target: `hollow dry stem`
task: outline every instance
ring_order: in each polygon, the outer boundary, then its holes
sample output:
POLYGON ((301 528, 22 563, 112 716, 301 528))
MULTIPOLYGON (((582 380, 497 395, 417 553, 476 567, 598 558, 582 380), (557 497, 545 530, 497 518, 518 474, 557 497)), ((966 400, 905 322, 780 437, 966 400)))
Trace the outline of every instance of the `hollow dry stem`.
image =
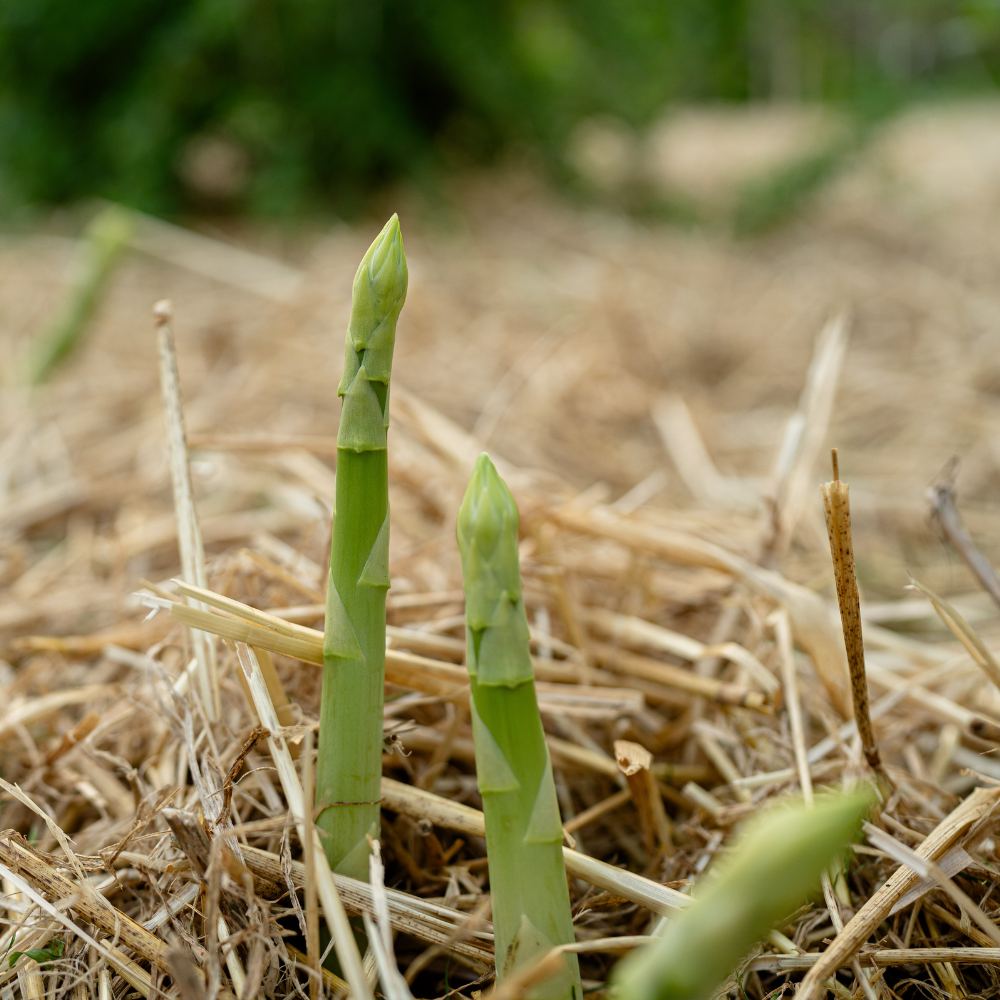
POLYGON ((850 516, 849 485, 839 480, 836 453, 834 449, 834 480, 821 486, 827 524, 842 626, 848 662, 855 719, 862 744, 862 749, 867 762, 876 775, 888 782, 881 760, 871 721, 861 624, 860 603, 856 576, 850 516))

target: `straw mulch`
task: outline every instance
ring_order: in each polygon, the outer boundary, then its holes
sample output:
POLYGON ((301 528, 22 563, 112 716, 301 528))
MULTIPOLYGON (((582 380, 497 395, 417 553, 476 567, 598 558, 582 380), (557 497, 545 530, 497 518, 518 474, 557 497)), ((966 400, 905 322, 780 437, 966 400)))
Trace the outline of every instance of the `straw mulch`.
MULTIPOLYGON (((521 174, 457 184, 451 214, 402 213, 412 284, 397 336, 390 443, 391 571, 382 843, 396 958, 418 998, 487 988, 492 962, 487 875, 462 664, 463 607, 453 519, 473 457, 483 446, 496 456, 522 507, 521 559, 543 712, 565 825, 581 859, 570 881, 583 969, 586 989, 601 990, 619 953, 607 938, 648 934, 733 838, 741 821, 772 800, 796 792, 806 751, 815 789, 868 780, 852 717, 819 488, 834 443, 851 493, 875 733, 891 786, 875 821, 900 844, 926 848, 992 921, 1000 908, 992 822, 1000 765, 990 753, 1000 720, 1000 693, 908 582, 907 572, 952 601, 991 647, 997 612, 928 518, 924 490, 954 452, 964 457, 957 490, 968 526, 987 557, 999 554, 989 498, 997 483, 997 271, 971 265, 956 222, 877 205, 863 184, 843 185, 789 231, 751 245, 654 228, 559 203, 521 174), (589 858, 608 863, 597 883, 579 877, 589 858), (802 741, 790 722, 797 706, 805 719, 802 741), (650 879, 615 880, 610 865, 650 879)), ((335 394, 353 273, 375 225, 294 237, 240 230, 171 263, 135 252, 125 258, 82 350, 47 387, 28 394, 11 379, 0 400, 2 706, 0 710, 4 932, 18 952, 62 942, 41 970, 25 957, 0 971, 4 996, 207 995, 287 997, 307 990, 300 844, 233 647, 218 642, 222 721, 208 725, 184 673, 192 648, 176 611, 177 535, 150 308, 158 298, 172 299, 192 468, 211 591, 287 621, 298 659, 260 615, 255 643, 269 649, 289 705, 280 715, 301 773, 318 710, 320 669, 308 661, 321 628, 339 407, 335 394), (226 245, 237 239, 260 256, 231 262, 226 245)), ((915 887, 895 912, 883 886, 917 882, 889 851, 864 842, 852 850, 827 897, 806 905, 752 954, 731 987, 758 998, 800 980, 829 944, 867 927, 835 964, 838 995, 917 996, 993 995, 1000 948, 935 882, 915 887)), ((75 246, 57 234, 8 239, 0 248, 0 346, 8 372, 63 292, 75 246)), ((372 911, 371 891, 339 883, 349 912, 372 911)), ((218 622, 255 620, 231 605, 218 622)))

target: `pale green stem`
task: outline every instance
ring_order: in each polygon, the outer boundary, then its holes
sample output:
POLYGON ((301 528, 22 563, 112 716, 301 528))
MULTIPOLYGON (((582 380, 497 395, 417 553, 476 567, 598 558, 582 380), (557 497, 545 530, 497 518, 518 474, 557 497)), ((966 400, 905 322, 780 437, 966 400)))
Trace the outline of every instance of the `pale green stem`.
MULTIPOLYGON (((464 575, 472 720, 478 783, 484 809, 498 980, 502 979, 554 946, 575 941, 562 848, 563 834, 552 771, 536 699, 518 562, 518 512, 512 496, 486 455, 479 458, 459 513, 457 531, 464 575)), ((582 1000, 582 990, 577 957, 567 953, 564 971, 528 990, 530 1000, 582 1000)))
POLYGON ((366 254, 355 277, 351 319, 347 334, 344 373, 338 392, 344 399, 338 438, 336 498, 324 639, 324 662, 316 784, 317 804, 325 807, 317 822, 326 835, 323 841, 331 867, 338 872, 366 880, 368 876, 368 835, 379 836, 385 648, 385 597, 389 586, 388 563, 389 517, 387 490, 387 459, 388 395, 396 322, 406 296, 407 270, 397 216, 392 217, 366 254))

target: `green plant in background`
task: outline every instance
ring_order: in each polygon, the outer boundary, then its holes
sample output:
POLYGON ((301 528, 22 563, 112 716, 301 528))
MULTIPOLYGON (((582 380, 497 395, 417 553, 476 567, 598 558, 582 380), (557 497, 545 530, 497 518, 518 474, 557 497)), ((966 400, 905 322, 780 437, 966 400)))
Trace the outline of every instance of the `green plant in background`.
POLYGON ((430 5, 398 0, 46 0, 8 0, 0 6, 0 204, 57 202, 97 195, 158 213, 221 208, 275 214, 300 214, 320 203, 348 210, 385 180, 426 175, 451 156, 481 161, 508 146, 531 144, 558 168, 569 132, 581 118, 608 114, 638 129, 656 119, 672 101, 832 100, 858 107, 943 86, 990 90, 1000 72, 1000 13, 987 0, 833 0, 799 0, 795 3, 718 0, 500 0, 442 0, 430 5))
MULTIPOLYGON (((457 532, 466 597, 467 663, 471 683, 470 700, 478 785, 483 798, 498 979, 502 979, 555 945, 573 942, 574 936, 562 849, 563 832, 550 761, 537 705, 518 558, 518 513, 515 501, 486 454, 479 456, 458 515, 457 532)), ((529 992, 529 996, 557 1000, 579 1000, 583 996, 576 955, 565 955, 565 970, 529 992)))
POLYGON ((388 569, 389 517, 387 486, 387 431, 389 420, 389 389, 396 324, 406 296, 408 275, 398 220, 394 214, 368 250, 354 279, 351 315, 346 338, 344 373, 337 393, 344 398, 338 436, 336 496, 324 636, 324 661, 316 783, 317 804, 324 807, 317 824, 327 833, 323 843, 332 868, 344 874, 367 881, 369 847, 365 836, 379 836, 385 652, 385 597, 390 584, 388 569))
POLYGON ((91 317, 100 301, 103 290, 134 229, 134 223, 130 212, 117 206, 110 206, 99 213, 88 225, 81 248, 78 278, 59 310, 53 322, 32 345, 29 353, 27 377, 31 384, 41 383, 71 354, 81 340, 91 317))
POLYGON ((755 821, 736 848, 697 884, 696 902, 669 920, 659 940, 630 955, 615 968, 614 978, 616 995, 624 1000, 707 1000, 733 971, 742 956, 776 924, 791 913, 818 886, 822 870, 832 862, 856 834, 872 801, 867 794, 821 798, 812 806, 777 806, 755 821))
POLYGON ((815 190, 836 173, 849 156, 861 148, 868 141, 875 126, 890 113, 891 108, 883 108, 855 117, 844 134, 812 154, 743 189, 733 212, 732 224, 736 235, 749 236, 764 231, 785 221, 801 208, 815 190))

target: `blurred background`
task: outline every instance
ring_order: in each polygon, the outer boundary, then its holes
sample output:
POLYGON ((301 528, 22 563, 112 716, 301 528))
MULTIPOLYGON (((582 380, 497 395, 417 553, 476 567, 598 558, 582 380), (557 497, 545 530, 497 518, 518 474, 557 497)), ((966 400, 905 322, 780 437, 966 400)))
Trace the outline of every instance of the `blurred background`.
MULTIPOLYGON (((870 601, 904 600, 909 571, 946 594, 969 594, 975 585, 928 518, 924 489, 958 455, 958 498, 977 543, 1000 558, 996 495, 1000 480, 1000 5, 990 0, 559 2, 236 0, 7 0, 0 8, 0 525, 8 544, 0 577, 8 592, 0 629, 77 632, 109 624, 140 577, 165 578, 177 563, 150 307, 171 298, 189 433, 200 448, 194 474, 213 552, 266 530, 323 561, 339 408, 335 396, 355 266, 390 212, 400 212, 412 279, 397 341, 393 382, 517 467, 538 470, 558 497, 668 515, 829 595, 833 588, 818 491, 834 443, 852 490, 862 588, 870 601), (790 523, 775 528, 774 511, 804 413, 817 435, 807 488, 790 523), (54 582, 70 590, 41 601, 54 582)), ((452 495, 428 498, 424 456, 404 474, 418 492, 393 499, 396 578, 416 588, 444 588, 452 572, 452 495)))
POLYGON ((320 212, 358 212, 372 192, 403 178, 439 189, 448 170, 517 155, 530 158, 555 179, 588 181, 646 208, 691 192, 662 190, 685 165, 672 163, 661 132, 679 103, 805 102, 838 108, 837 121, 762 121, 763 144, 818 162, 859 137, 856 130, 919 96, 992 89, 1000 64, 1000 8, 990 0, 741 0, 620 0, 516 0, 487 4, 466 0, 426 3, 409 0, 180 0, 100 0, 82 5, 68 0, 7 0, 0 11, 0 187, 7 206, 57 203, 98 195, 158 213, 225 211, 284 217, 320 212))

